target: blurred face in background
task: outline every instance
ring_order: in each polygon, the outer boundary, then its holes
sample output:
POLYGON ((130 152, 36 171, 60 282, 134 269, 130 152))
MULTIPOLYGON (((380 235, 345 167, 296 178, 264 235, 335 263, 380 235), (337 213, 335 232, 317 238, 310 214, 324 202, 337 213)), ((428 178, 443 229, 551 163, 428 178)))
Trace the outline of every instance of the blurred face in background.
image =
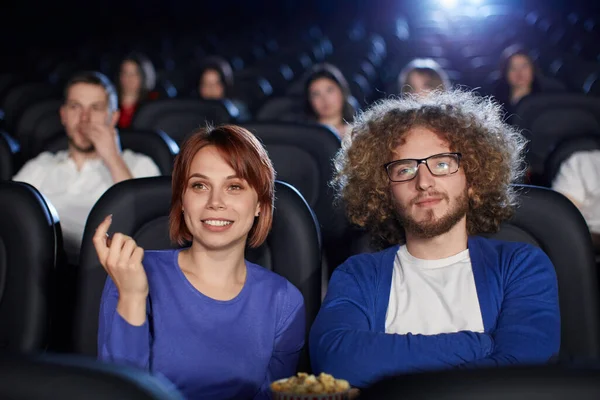
POLYGON ((88 137, 87 133, 91 124, 100 124, 114 127, 118 120, 119 112, 110 112, 107 93, 102 86, 88 83, 77 83, 69 88, 66 100, 60 110, 61 121, 68 136, 71 149, 83 153, 91 153, 95 151, 92 141, 88 137))
POLYGON ((328 78, 319 78, 310 84, 308 90, 309 100, 313 110, 319 119, 342 118, 342 114, 344 105, 344 96, 340 87, 336 82, 328 78))
POLYGON ((201 98, 206 99, 211 99, 216 100, 225 98, 225 88, 220 75, 217 70, 207 69, 203 74, 200 80, 199 85, 199 94, 201 98))
POLYGON ((529 58, 524 55, 518 54, 511 57, 508 63, 507 74, 507 80, 511 88, 531 88, 534 77, 534 71, 533 66, 529 58))
POLYGON ((120 86, 123 94, 132 95, 138 95, 142 87, 142 76, 140 70, 138 66, 135 62, 131 61, 124 61, 121 66, 119 80, 120 78, 120 86))
POLYGON ((411 71, 407 78, 406 83, 410 88, 409 92, 413 93, 418 95, 425 94, 430 91, 436 89, 440 82, 435 81, 432 77, 425 73, 417 71, 411 71))

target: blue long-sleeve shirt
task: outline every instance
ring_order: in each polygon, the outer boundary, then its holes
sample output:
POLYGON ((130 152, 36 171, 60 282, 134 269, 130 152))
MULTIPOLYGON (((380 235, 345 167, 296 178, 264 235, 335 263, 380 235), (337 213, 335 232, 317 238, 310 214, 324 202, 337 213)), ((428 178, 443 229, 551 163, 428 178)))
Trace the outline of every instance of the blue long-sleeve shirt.
POLYGON ((309 346, 314 373, 326 372, 343 379, 358 387, 364 387, 382 377, 396 374, 457 367, 472 367, 543 363, 559 352, 560 343, 560 321, 556 275, 552 263, 543 251, 531 245, 493 240, 475 236, 469 238, 468 245, 485 333, 467 331, 434 335, 408 334, 385 334, 385 319, 390 295, 394 258, 400 246, 394 246, 380 252, 351 257, 333 273, 323 305, 311 329, 309 346))
POLYGON ((139 367, 167 377, 188 399, 256 399, 269 398, 269 385, 272 381, 295 374, 305 335, 305 315, 303 298, 299 290, 281 276, 247 261, 247 276, 242 291, 232 300, 220 301, 207 297, 192 286, 178 266, 178 250, 146 251, 143 263, 149 281, 149 296, 146 322, 141 326, 134 326, 126 322, 117 311, 118 292, 110 277, 106 282, 101 303, 98 338, 98 353, 101 360, 139 367))

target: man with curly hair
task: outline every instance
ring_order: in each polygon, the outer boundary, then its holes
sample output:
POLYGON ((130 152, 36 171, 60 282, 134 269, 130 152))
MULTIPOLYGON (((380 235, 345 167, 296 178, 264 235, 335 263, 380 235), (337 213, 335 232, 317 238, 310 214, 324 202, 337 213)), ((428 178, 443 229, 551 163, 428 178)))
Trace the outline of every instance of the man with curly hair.
POLYGON ((390 246, 379 252, 354 255, 333 272, 328 292, 310 335, 310 351, 315 373, 326 372, 347 380, 356 387, 364 387, 384 376, 438 369, 545 363, 558 353, 560 344, 560 321, 556 275, 551 261, 539 248, 526 244, 487 239, 478 235, 496 232, 501 222, 512 216, 517 197, 512 184, 523 174, 522 152, 525 144, 521 134, 503 121, 500 107, 489 99, 457 89, 446 92, 435 91, 425 96, 382 100, 358 117, 353 124, 350 135, 336 159, 337 174, 334 182, 351 222, 367 229, 377 242, 390 246))

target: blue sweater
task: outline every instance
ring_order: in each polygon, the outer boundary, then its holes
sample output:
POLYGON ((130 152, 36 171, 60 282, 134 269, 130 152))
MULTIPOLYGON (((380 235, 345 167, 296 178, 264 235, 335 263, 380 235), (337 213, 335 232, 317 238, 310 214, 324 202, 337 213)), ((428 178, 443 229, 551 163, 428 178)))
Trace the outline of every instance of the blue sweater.
POLYGON ((385 319, 390 295, 394 258, 400 246, 394 246, 378 253, 358 255, 350 258, 333 273, 323 305, 312 327, 310 337, 310 352, 315 373, 326 372, 347 380, 354 386, 364 387, 385 376, 397 374, 456 367, 476 367, 544 363, 559 351, 560 343, 560 323, 557 282, 553 265, 544 252, 531 245, 493 240, 475 236, 469 238, 468 245, 485 333, 462 332, 433 335, 407 334, 385 334, 385 319))
POLYGON ((203 295, 188 281, 178 265, 178 250, 146 251, 143 263, 149 283, 148 315, 145 323, 138 327, 130 325, 116 311, 118 292, 111 278, 107 279, 101 303, 98 338, 98 353, 101 360, 140 367, 166 377, 189 399, 254 399, 270 398, 269 385, 272 381, 295 374, 305 335, 305 315, 303 298, 299 290, 282 277, 264 268, 248 262, 246 282, 238 296, 228 301, 218 301, 203 295))

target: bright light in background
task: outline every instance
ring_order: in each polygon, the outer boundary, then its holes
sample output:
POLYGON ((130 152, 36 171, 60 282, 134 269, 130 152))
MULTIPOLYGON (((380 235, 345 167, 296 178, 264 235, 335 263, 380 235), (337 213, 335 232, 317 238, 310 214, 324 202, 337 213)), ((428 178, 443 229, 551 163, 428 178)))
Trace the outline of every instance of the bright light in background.
POLYGON ((456 0, 440 0, 441 5, 447 8, 453 8, 457 6, 458 1, 456 0))
POLYGON ((468 5, 475 6, 482 5, 484 1, 482 0, 460 0, 462 1, 456 0, 439 0, 440 5, 445 8, 450 9, 455 8, 460 5, 468 5))

